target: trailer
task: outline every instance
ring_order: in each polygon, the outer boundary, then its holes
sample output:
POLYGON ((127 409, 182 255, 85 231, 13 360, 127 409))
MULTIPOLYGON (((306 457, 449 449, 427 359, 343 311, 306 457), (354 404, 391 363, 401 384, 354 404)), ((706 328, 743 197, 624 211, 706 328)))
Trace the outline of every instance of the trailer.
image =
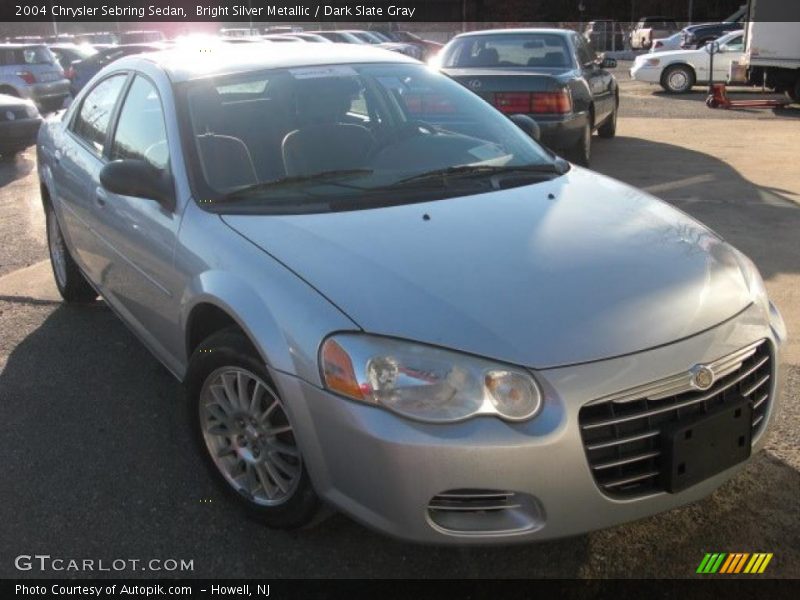
POLYGON ((769 88, 778 92, 785 92, 794 102, 800 102, 800 2, 783 0, 750 0, 748 4, 745 31, 744 52, 740 60, 731 64, 729 82, 742 83, 769 88))

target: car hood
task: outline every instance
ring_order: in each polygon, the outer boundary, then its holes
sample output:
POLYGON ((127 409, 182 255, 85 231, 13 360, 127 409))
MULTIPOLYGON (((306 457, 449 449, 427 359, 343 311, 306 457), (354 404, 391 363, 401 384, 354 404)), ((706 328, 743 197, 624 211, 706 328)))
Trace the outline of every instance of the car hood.
POLYGON ((500 191, 444 200, 350 212, 283 216, 224 215, 223 221, 302 277, 368 332, 426 342, 534 368, 558 366, 618 356, 673 342, 711 327, 737 314, 751 302, 734 250, 705 227, 660 200, 611 179, 574 167, 570 172, 551 181, 500 191))
POLYGON ((708 58, 708 54, 703 49, 669 49, 671 50, 657 51, 637 56, 634 63, 640 63, 653 58, 664 59, 681 59, 685 60, 703 55, 708 58))

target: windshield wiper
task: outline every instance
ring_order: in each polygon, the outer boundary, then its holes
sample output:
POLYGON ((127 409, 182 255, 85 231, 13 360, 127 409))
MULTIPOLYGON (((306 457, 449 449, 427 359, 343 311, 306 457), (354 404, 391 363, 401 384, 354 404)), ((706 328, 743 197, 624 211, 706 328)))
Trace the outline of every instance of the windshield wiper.
POLYGON ((360 190, 368 189, 360 186, 345 183, 337 180, 350 177, 365 176, 373 173, 373 169, 342 169, 318 172, 307 175, 285 177, 265 182, 256 183, 233 191, 223 196, 220 201, 235 200, 265 191, 301 185, 318 183, 360 190))
POLYGON ((534 165, 462 165, 433 170, 402 179, 387 186, 392 188, 432 181, 441 181, 446 182, 448 178, 458 178, 478 176, 490 176, 520 173, 527 174, 556 175, 564 174, 569 169, 569 164, 564 161, 556 161, 558 162, 534 165))

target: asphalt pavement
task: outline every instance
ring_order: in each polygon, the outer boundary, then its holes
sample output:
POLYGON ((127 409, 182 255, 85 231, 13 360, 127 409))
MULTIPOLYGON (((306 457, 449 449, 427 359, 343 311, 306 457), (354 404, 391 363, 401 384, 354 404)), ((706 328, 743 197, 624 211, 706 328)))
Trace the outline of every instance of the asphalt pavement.
MULTIPOLYGON (((445 548, 411 545, 383 537, 337 514, 311 529, 292 532, 271 531, 246 519, 221 497, 200 463, 187 430, 180 386, 101 302, 83 308, 60 304, 45 257, 44 232, 35 173, 35 154, 32 149, 13 161, 0 163, 0 401, 4 471, 0 491, 0 577, 63 576, 63 572, 16 571, 13 559, 22 554, 48 554, 54 557, 104 559, 170 559, 192 561, 193 570, 181 573, 128 569, 121 572, 81 574, 93 576, 302 577, 691 577, 705 552, 774 552, 768 575, 800 578, 800 347, 795 341, 787 349, 787 385, 783 412, 766 447, 740 474, 702 502, 631 524, 563 540, 522 546, 478 548, 445 548)), ((800 330, 800 174, 793 164, 800 136, 800 122, 792 115, 766 111, 754 117, 710 110, 696 100, 663 98, 628 81, 623 88, 618 138, 596 141, 594 169, 648 190, 702 220, 754 258, 764 274, 769 291, 786 318, 791 335, 800 330)))

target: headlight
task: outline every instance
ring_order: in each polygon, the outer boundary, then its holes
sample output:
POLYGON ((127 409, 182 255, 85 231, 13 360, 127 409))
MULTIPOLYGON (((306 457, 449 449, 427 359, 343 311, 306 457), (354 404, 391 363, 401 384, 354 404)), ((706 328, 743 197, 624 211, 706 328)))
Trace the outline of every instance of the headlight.
POLYGON ((329 390, 355 400, 382 407, 409 418, 432 422, 455 422, 479 415, 493 415, 511 421, 528 420, 540 412, 543 397, 532 376, 525 370, 475 357, 422 344, 362 334, 338 334, 327 338, 320 349, 320 362, 323 382, 329 390))

